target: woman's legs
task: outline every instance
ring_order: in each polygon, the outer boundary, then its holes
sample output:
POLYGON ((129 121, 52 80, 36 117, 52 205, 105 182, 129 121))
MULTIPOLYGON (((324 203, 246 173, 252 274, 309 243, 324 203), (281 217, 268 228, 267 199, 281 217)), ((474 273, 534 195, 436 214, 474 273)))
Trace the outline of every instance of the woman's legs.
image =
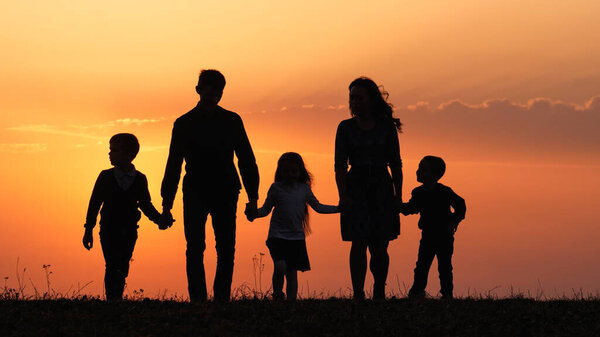
POLYGON ((385 288, 389 265, 389 256, 387 250, 389 243, 386 239, 382 241, 377 241, 369 243, 368 247, 371 255, 370 264, 370 269, 374 279, 373 294, 373 299, 385 299, 385 288))
POLYGON ((286 274, 287 266, 285 260, 278 260, 274 262, 274 267, 272 279, 273 293, 273 299, 275 300, 284 299, 283 289, 284 277, 286 274))
POLYGON ((353 295, 355 299, 362 299, 365 297, 364 292, 364 284, 366 275, 367 265, 367 257, 366 253, 367 247, 367 243, 362 241, 352 241, 352 244, 350 254, 350 270, 352 282, 353 290, 354 294, 353 295))

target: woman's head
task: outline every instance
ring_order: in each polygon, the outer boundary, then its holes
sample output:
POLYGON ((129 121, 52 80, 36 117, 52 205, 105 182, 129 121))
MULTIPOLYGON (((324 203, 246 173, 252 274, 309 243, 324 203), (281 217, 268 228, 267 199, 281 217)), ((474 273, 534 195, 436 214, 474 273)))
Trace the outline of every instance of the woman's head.
POLYGON ((367 113, 371 114, 377 119, 391 120, 399 132, 401 129, 401 123, 399 119, 392 116, 393 112, 392 105, 386 101, 389 95, 384 89, 380 90, 379 86, 372 80, 366 77, 359 77, 350 83, 349 88, 349 104, 352 117, 353 116, 360 116, 367 113))
POLYGON ((291 183, 296 182, 305 183, 310 185, 312 181, 312 176, 307 170, 304 163, 302 157, 298 153, 292 152, 286 152, 279 158, 275 175, 275 182, 284 182, 291 183))

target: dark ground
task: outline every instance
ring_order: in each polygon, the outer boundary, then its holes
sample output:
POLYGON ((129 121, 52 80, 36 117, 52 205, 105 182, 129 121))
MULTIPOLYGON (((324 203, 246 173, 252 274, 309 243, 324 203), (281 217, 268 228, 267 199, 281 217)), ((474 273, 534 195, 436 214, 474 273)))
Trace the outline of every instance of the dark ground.
POLYGON ((537 301, 525 299, 489 300, 462 299, 454 301, 393 299, 380 302, 367 301, 357 302, 346 299, 331 299, 327 300, 302 300, 295 303, 275 302, 264 300, 241 300, 228 303, 215 303, 193 304, 170 301, 149 300, 108 303, 98 300, 30 300, 26 301, 0 300, 0 336, 206 336, 507 336, 511 337, 530 336, 600 336, 600 300, 581 300, 537 301))

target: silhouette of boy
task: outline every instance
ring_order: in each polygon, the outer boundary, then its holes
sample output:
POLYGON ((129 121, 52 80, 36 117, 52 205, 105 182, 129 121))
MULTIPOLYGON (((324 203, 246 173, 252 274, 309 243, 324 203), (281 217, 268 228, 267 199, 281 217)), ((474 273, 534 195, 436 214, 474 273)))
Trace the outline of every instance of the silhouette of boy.
POLYGON ((446 166, 442 158, 431 156, 425 156, 421 161, 416 173, 417 179, 422 185, 413 189, 411 199, 406 203, 402 204, 400 211, 404 215, 420 213, 418 225, 422 232, 418 254, 418 258, 414 272, 414 281, 409 293, 409 297, 424 297, 429 270, 434 257, 437 256, 442 298, 452 299, 453 295, 453 279, 451 258, 453 253, 454 235, 460 222, 465 218, 466 208, 465 201, 450 188, 437 181, 444 175, 446 166))
POLYGON ((147 179, 145 175, 136 170, 132 162, 139 150, 139 144, 137 139, 133 134, 121 133, 113 136, 109 141, 110 147, 109 158, 113 168, 101 171, 97 179, 90 200, 86 218, 85 231, 83 238, 83 246, 90 251, 93 245, 93 230, 99 210, 101 215, 99 236, 105 261, 105 275, 104 279, 107 301, 122 299, 126 279, 129 269, 129 264, 137 238, 137 223, 141 217, 138 207, 152 221, 158 224, 161 216, 151 202, 147 179))

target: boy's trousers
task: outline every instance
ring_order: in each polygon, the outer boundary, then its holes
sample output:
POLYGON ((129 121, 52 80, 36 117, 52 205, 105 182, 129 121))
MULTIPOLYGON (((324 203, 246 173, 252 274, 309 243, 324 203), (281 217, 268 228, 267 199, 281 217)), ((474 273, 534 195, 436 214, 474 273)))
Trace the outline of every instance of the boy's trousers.
POLYGON ((132 226, 113 228, 118 226, 111 226, 107 229, 101 227, 100 234, 100 239, 105 262, 105 275, 104 280, 107 300, 115 300, 122 299, 125 284, 125 280, 128 275, 129 269, 129 265, 137 238, 137 230, 136 225, 132 226))
POLYGON ((427 283, 429 270, 435 256, 437 255, 439 276, 441 288, 440 293, 444 296, 452 296, 453 289, 452 258, 453 251, 454 235, 446 232, 432 231, 423 230, 420 242, 417 262, 414 271, 414 282, 410 292, 416 293, 420 293, 425 290, 427 283))

